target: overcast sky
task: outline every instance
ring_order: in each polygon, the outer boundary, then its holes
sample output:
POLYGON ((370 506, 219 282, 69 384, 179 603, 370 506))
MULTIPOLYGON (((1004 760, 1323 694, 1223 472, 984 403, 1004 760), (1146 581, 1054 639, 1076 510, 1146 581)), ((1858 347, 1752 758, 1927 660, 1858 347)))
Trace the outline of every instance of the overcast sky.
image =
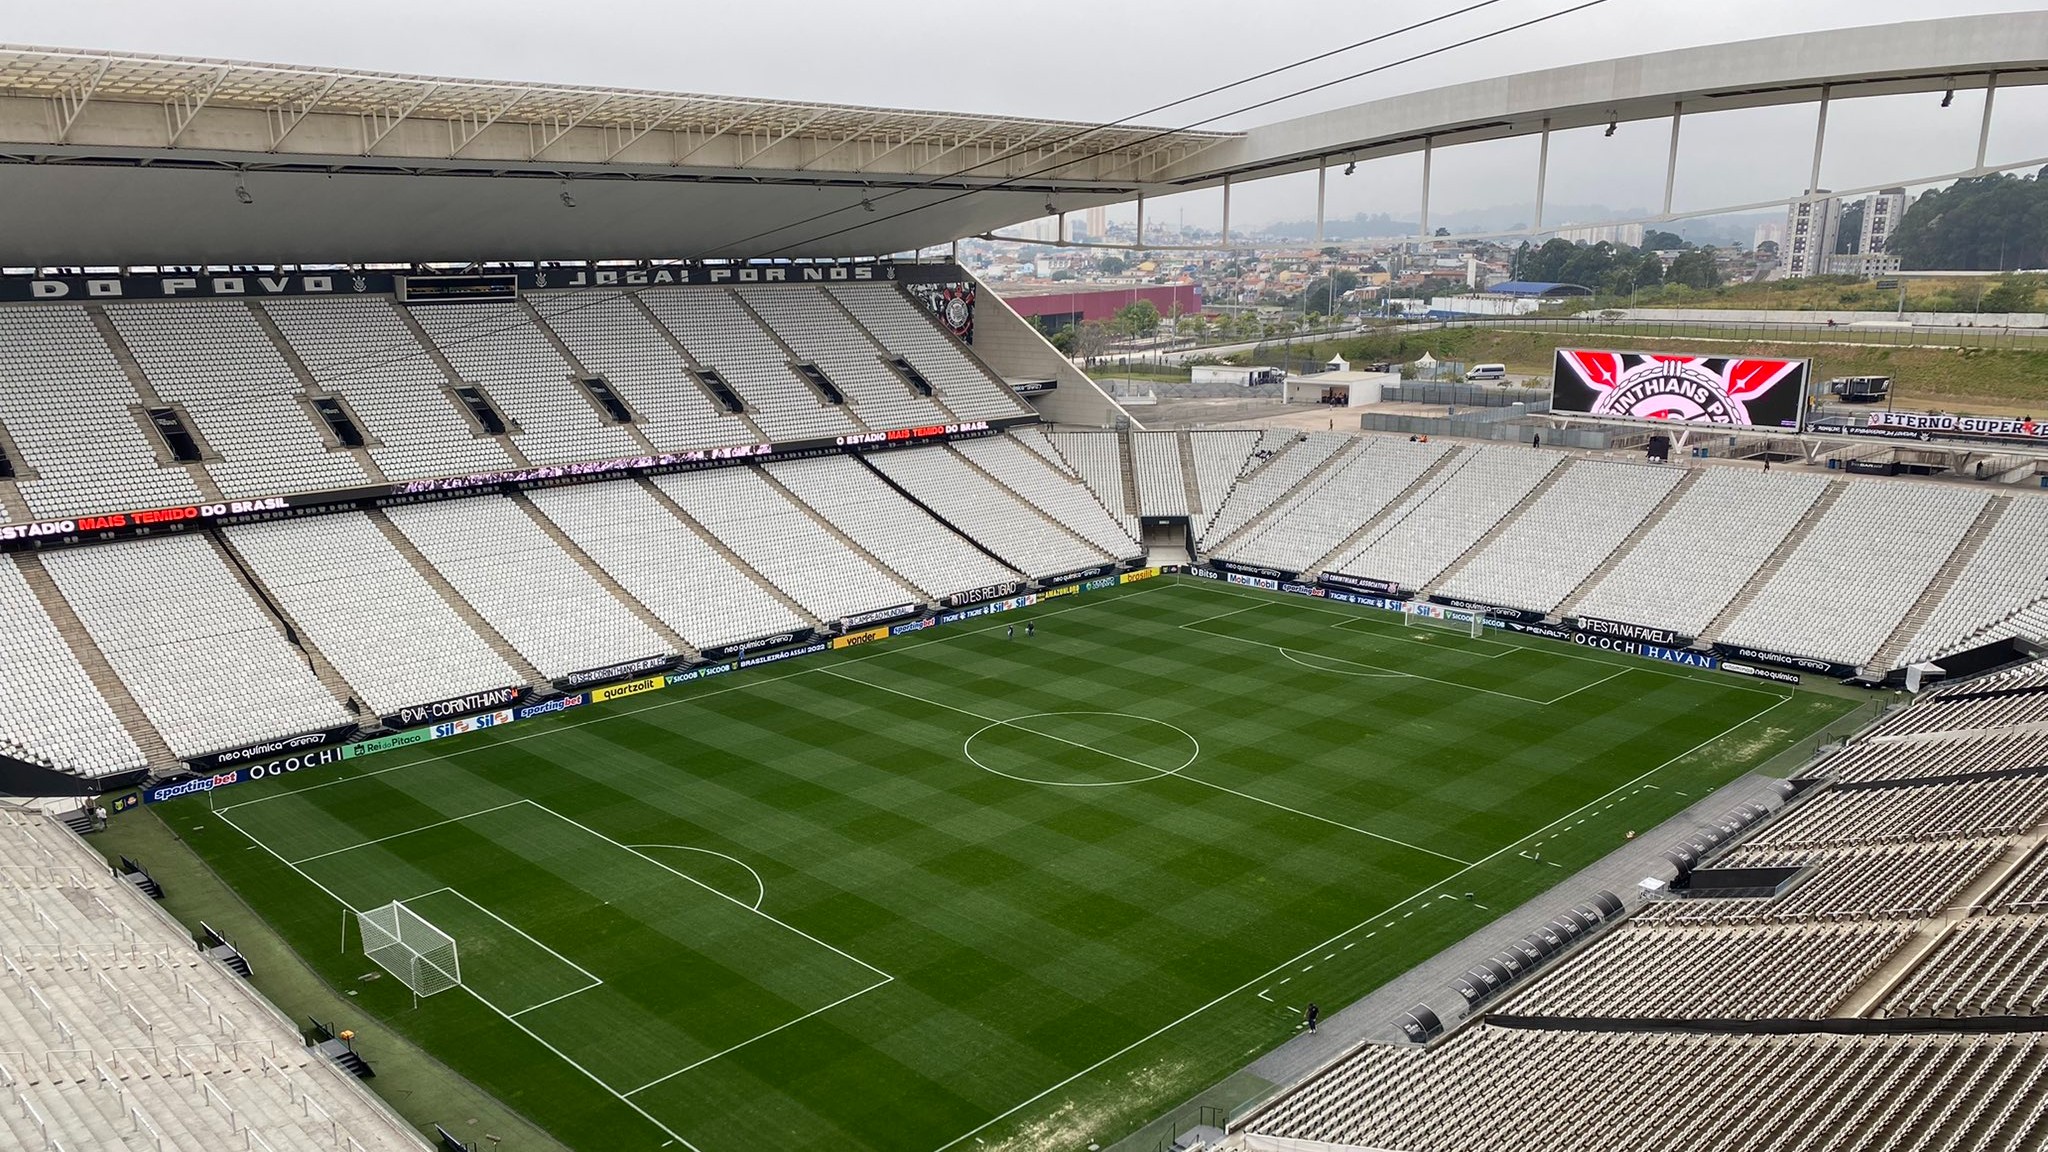
MULTIPOLYGON (((0 39, 10 43, 110 49, 454 76, 570 83, 1108 121, 1474 2, 1431 0, 1406 5, 1284 0, 1180 0, 1172 5, 1044 0, 1018 5, 842 0, 552 0, 344 0, 340 2, 192 0, 0 0, 0 39)), ((2011 0, 1605 0, 1588 10, 1211 125, 1237 128, 1469 78, 1798 31, 2045 7, 2011 0)), ((1935 96, 1842 101, 1831 111, 1824 185, 1841 187, 1968 165, 1974 153, 1981 96, 1968 91, 1944 111, 1935 96)), ((1722 114, 1688 120, 1677 202, 1681 210, 1797 194, 1810 164, 1812 108, 1722 114)), ((1653 208, 1661 198, 1667 125, 1639 123, 1606 141, 1595 128, 1553 140, 1550 202, 1653 208)), ((1576 4, 1580 0, 1498 0, 1476 12, 1149 119, 1179 126, 1576 4)), ((1449 149, 1437 155, 1432 208, 1442 212, 1523 203, 1533 198, 1534 140, 1449 149)), ((1419 158, 1365 164, 1353 178, 1331 181, 1331 216, 1380 211, 1412 217, 1419 199, 1419 158)), ((2048 152, 2048 89, 2012 89, 2000 94, 1992 159, 2014 161, 2048 152)), ((1313 215, 1313 175, 1248 186, 1234 194, 1233 216, 1246 221, 1313 215)), ((1220 196, 1207 192, 1157 210, 1214 226, 1220 196)))

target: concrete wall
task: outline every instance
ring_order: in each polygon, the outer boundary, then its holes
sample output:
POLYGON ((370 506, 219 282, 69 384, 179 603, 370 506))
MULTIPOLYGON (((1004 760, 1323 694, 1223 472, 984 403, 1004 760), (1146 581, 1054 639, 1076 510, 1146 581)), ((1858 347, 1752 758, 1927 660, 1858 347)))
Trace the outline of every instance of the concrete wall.
MULTIPOLYGON (((1048 421, 1082 427, 1110 428, 1129 414, 985 284, 980 284, 975 312, 973 351, 999 375, 1012 378, 1052 378, 1059 383, 1055 391, 1026 398, 1048 421)), ((1134 419, 1132 427, 1143 427, 1134 419)))
MULTIPOLYGON (((1752 324, 1787 324, 1824 325, 1830 318, 1840 326, 1909 324, 1943 327, 1972 326, 1979 327, 2048 328, 2048 313, 2012 313, 2008 314, 1909 312, 1899 315, 1886 311, 1853 311, 1737 310, 1631 308, 1612 310, 1622 318, 1632 320, 1725 325, 1752 324)), ((1604 317, 1609 314, 1603 311, 1592 315, 1604 317)))

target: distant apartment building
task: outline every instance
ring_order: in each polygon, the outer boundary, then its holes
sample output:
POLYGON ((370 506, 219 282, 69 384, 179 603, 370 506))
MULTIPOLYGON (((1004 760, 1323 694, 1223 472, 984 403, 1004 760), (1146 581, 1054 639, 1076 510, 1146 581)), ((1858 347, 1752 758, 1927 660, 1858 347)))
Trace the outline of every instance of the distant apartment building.
POLYGON ((1813 198, 1798 201, 1789 206, 1783 241, 1779 247, 1785 278, 1802 278, 1825 273, 1825 259, 1833 253, 1836 245, 1840 220, 1840 201, 1822 188, 1809 193, 1813 198))
POLYGON ((1602 243, 1640 247, 1644 239, 1645 229, 1641 222, 1597 227, 1566 228, 1555 233, 1556 238, 1570 242, 1591 245, 1602 243))
POLYGON ((1775 244, 1783 249, 1785 234, 1785 221, 1770 220, 1758 224, 1753 235, 1752 250, 1759 248, 1767 242, 1775 244))
POLYGON ((1108 210, 1106 206, 1089 207, 1085 212, 1085 226, 1087 234, 1086 239, 1092 242, 1103 242, 1107 236, 1107 214, 1108 210))
POLYGON ((1828 275, 1852 276, 1865 279, 1894 275, 1900 271, 1901 261, 1896 254, 1862 252, 1843 254, 1830 254, 1823 260, 1821 271, 1828 275))
POLYGON ((1890 238, 1905 211, 1906 195, 1904 188, 1892 188, 1880 191, 1866 199, 1859 238, 1858 252, 1867 255, 1880 255, 1885 253, 1890 238))

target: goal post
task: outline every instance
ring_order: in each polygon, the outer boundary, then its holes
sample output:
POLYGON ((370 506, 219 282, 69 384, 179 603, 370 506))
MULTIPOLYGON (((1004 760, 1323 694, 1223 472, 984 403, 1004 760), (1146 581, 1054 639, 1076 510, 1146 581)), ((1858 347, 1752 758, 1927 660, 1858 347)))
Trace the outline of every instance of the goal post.
POLYGON ((1485 617, 1483 613, 1451 608, 1431 602, 1414 601, 1409 603, 1403 615, 1404 625, 1411 628, 1428 628, 1460 633, 1475 639, 1484 637, 1485 617))
POLYGON ((389 904, 358 912, 358 924, 366 957, 408 986, 416 997, 428 997, 461 984, 458 950, 455 939, 407 907, 401 900, 389 904))

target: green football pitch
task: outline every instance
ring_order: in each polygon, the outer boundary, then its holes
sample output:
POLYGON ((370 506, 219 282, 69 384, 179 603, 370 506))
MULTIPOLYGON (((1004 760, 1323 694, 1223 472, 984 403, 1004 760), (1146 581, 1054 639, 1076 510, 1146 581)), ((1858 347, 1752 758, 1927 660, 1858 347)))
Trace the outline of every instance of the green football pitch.
POLYGON ((1402 626, 1391 614, 1191 580, 1157 579, 626 700, 164 805, 168 823, 363 1014, 356 1029, 394 1028, 577 1149, 813 1150, 1078 1149, 1109 1143, 1293 1036, 1309 999, 1334 1011, 1750 768, 1812 741, 1852 710, 1853 701, 1559 645, 1402 626), (419 1000, 366 959, 352 914, 399 899, 457 941, 462 986, 419 1000))

